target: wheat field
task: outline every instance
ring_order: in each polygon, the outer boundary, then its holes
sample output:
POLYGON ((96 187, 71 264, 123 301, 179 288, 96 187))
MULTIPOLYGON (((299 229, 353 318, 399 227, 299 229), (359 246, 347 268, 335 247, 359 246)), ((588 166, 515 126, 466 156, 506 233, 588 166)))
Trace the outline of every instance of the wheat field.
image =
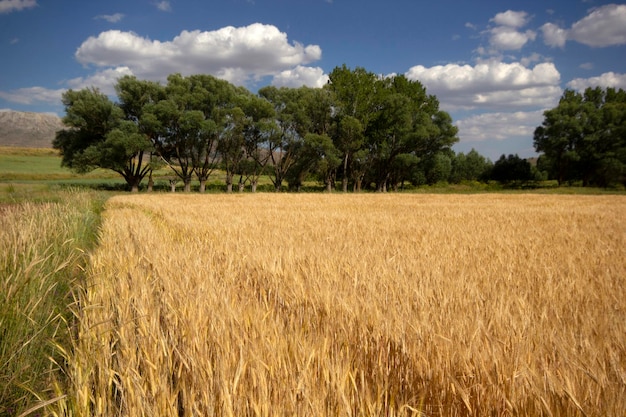
POLYGON ((90 259, 89 282, 77 299, 77 343, 66 359, 71 383, 66 400, 56 404, 58 414, 88 416, 625 416, 626 403, 626 200, 625 196, 471 195, 415 195, 399 194, 329 195, 314 194, 170 195, 118 195, 107 202, 99 246, 90 259))

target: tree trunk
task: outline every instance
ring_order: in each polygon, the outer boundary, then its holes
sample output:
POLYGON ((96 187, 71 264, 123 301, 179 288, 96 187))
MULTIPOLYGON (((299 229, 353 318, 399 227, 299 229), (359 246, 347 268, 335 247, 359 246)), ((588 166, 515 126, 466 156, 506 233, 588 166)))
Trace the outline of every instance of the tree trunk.
POLYGON ((204 193, 206 189, 206 179, 201 179, 200 182, 200 186, 199 191, 200 193, 204 193))
POLYGON ((185 180, 184 185, 184 192, 191 192, 191 181, 189 180, 185 180))
POLYGON ((169 181, 170 183, 170 188, 172 193, 174 193, 176 189, 176 182, 178 181, 170 179, 169 181))
POLYGON ((154 180, 153 182, 152 170, 150 170, 149 175, 148 185, 147 192, 153 192, 154 180))
POLYGON ((326 182, 326 190, 329 194, 330 193, 333 191, 332 182, 330 179, 326 182))
POLYGON ((131 190, 132 193, 137 193, 139 192, 139 188, 138 183, 137 185, 136 183, 132 185, 131 190))
POLYGON ((225 181, 226 181, 226 185, 227 193, 231 193, 233 188, 232 179, 232 174, 227 173, 225 181))
POLYGON ((245 182, 244 184, 243 180, 241 175, 238 184, 238 190, 239 192, 243 192, 245 187, 245 182))
POLYGON ((348 180, 347 171, 348 159, 348 155, 347 152, 344 158, 343 174, 342 183, 342 190, 345 194, 348 190, 348 180))

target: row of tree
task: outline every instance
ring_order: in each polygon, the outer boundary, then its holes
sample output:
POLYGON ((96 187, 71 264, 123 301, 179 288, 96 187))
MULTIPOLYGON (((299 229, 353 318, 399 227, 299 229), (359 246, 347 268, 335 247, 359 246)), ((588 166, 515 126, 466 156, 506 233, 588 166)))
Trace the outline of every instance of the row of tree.
MULTIPOLYGON (((62 154, 62 164, 80 172, 86 172, 97 167, 111 169, 122 175, 132 189, 137 190, 141 182, 159 163, 168 165, 189 191, 193 178, 198 180, 202 192, 211 173, 218 168, 224 170, 227 189, 231 191, 236 178, 256 189, 260 175, 268 173, 277 191, 287 182, 290 188, 298 189, 306 179, 315 176, 330 190, 339 182, 343 191, 373 187, 380 190, 396 188, 405 181, 431 183, 442 179, 442 165, 450 164, 455 156, 450 147, 457 141, 457 131, 448 113, 440 110, 437 98, 428 94, 422 84, 402 76, 383 78, 360 68, 352 70, 343 66, 334 69, 325 88, 288 88, 264 87, 256 94, 209 75, 170 75, 165 85, 128 76, 119 79, 116 88, 119 103, 115 103, 96 89, 68 90, 63 96, 66 114, 62 121, 68 128, 58 132, 53 144, 62 154)), ((476 152, 468 154, 470 161, 477 158, 476 152)))
MULTIPOLYGON (((542 179, 537 169, 516 155, 502 156, 495 164, 475 152, 455 154, 450 147, 457 141, 457 131, 448 113, 440 110, 437 98, 427 94, 424 86, 403 76, 381 77, 362 68, 350 69, 344 66, 333 69, 324 88, 288 88, 264 87, 256 94, 209 75, 170 75, 165 85, 128 76, 119 79, 116 88, 118 103, 114 102, 96 89, 68 90, 63 96, 66 114, 62 121, 68 128, 58 132, 53 144, 62 154, 62 164, 82 173, 101 167, 118 172, 135 192, 146 176, 152 186, 152 170, 166 164, 189 192, 194 178, 200 183, 200 191, 204 191, 209 177, 216 169, 223 170, 227 189, 231 192, 236 179, 241 190, 248 183, 254 192, 261 175, 269 175, 275 189, 280 190, 285 182, 293 189, 299 189, 306 179, 316 178, 329 190, 340 187, 343 191, 371 188, 381 191, 397 188, 408 182, 417 185, 468 180, 495 180, 506 183, 542 179)), ((534 137, 536 151, 543 153, 538 162, 538 170, 560 182, 582 181, 584 185, 608 185, 624 181, 626 174, 626 93, 622 90, 596 88, 580 93, 566 91, 557 107, 546 112, 543 125, 536 129, 534 137)))
POLYGON ((571 90, 566 90, 560 100, 558 106, 544 113, 544 122, 534 131, 534 143, 536 151, 542 153, 538 163, 538 168, 546 172, 560 183, 582 182, 583 186, 592 185, 605 187, 619 184, 626 185, 626 91, 612 88, 603 89, 599 88, 588 88, 582 93, 571 90))

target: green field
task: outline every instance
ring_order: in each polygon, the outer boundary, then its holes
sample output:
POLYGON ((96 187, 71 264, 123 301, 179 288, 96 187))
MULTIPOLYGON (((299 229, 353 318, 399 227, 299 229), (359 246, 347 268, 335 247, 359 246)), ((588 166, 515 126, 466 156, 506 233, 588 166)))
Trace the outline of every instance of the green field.
POLYGON ((56 150, 41 148, 32 148, 0 147, 0 181, 45 181, 69 179, 83 179, 96 178, 105 179, 118 177, 115 173, 103 170, 96 170, 91 173, 85 175, 81 175, 73 172, 69 169, 61 166, 61 158, 56 150))
MULTIPOLYGON (((49 192, 70 187, 76 187, 97 190, 126 191, 127 187, 121 176, 111 170, 97 169, 86 174, 78 174, 67 168, 61 166, 61 157, 56 150, 48 148, 25 148, 0 146, 0 202, 8 200, 13 201, 21 197, 28 198, 34 192, 38 193, 39 198, 49 192)), ((497 183, 470 182, 459 184, 442 184, 414 187, 409 184, 403 191, 418 193, 469 193, 502 192, 512 193, 527 192, 530 190, 504 189, 497 183)), ((534 193, 565 194, 624 194, 626 190, 573 187, 557 187, 556 181, 546 181, 530 191, 534 193)), ((153 173, 155 191, 165 192, 170 190, 169 180, 176 177, 166 165, 153 173)), ((207 192, 225 192, 224 172, 216 169, 207 183, 207 192)), ((324 190, 324 186, 316 180, 305 181, 302 191, 309 191, 319 192, 324 190)), ((258 192, 274 191, 270 177, 262 176, 259 181, 258 192)), ((198 181, 192 181, 192 190, 198 190, 198 181)), ((142 191, 147 187, 147 177, 142 183, 142 191)), ((176 187, 179 192, 182 187, 180 180, 176 187)), ((236 177, 233 189, 237 191, 236 177)), ((284 190, 289 188, 284 184, 284 190)), ((250 190, 248 185, 246 191, 250 190)))

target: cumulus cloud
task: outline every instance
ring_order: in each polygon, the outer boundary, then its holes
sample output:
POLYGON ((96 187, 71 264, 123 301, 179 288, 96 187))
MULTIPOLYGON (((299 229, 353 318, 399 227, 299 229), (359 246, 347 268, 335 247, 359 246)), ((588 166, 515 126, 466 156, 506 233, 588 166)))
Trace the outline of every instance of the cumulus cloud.
POLYGON ((568 39, 593 47, 605 47, 626 44, 626 4, 609 4, 592 10, 588 15, 573 24, 570 29, 564 29, 553 23, 547 23, 541 27, 546 45, 554 47, 563 47, 568 39))
POLYGON ((601 47, 626 44, 626 5, 609 4, 593 10, 590 14, 572 25, 571 32, 571 38, 576 41, 592 47, 601 47))
POLYGON ((318 67, 306 67, 298 65, 297 67, 283 71, 273 77, 272 84, 279 87, 295 87, 295 88, 303 86, 316 87, 322 87, 327 83, 329 79, 328 75, 324 73, 323 69, 318 67))
POLYGON ((316 45, 304 45, 297 42, 290 43, 285 33, 279 31, 275 26, 257 23, 243 27, 226 27, 213 31, 183 31, 171 40, 163 41, 149 39, 130 32, 112 30, 100 33, 97 37, 91 37, 84 41, 74 54, 78 61, 87 65, 91 64, 100 67, 115 67, 126 66, 138 77, 152 79, 165 79, 170 73, 179 72, 185 75, 197 73, 207 73, 215 75, 237 84, 242 84, 251 79, 259 79, 265 76, 274 76, 291 69, 293 74, 301 77, 304 71, 293 69, 321 59, 321 48, 316 45))
POLYGON ((24 9, 31 8, 38 6, 36 0, 0 0, 0 14, 6 13, 10 13, 14 11, 20 11, 24 9))
POLYGON ((508 10, 505 12, 499 13, 493 18, 489 20, 498 25, 488 30, 489 36, 489 43, 496 51, 515 50, 519 50, 527 43, 536 38, 536 33, 531 30, 521 31, 520 29, 528 24, 529 18, 528 14, 523 11, 516 11, 508 10))
POLYGON ((521 32, 511 27, 502 26, 491 29, 490 44, 498 50, 519 50, 528 42, 533 40, 536 38, 536 34, 533 30, 528 30, 524 32, 521 32))
POLYGON ((119 67, 100 71, 88 77, 80 77, 68 80, 63 83, 67 88, 52 89, 39 86, 26 88, 17 89, 12 91, 0 91, 0 98, 8 101, 25 105, 40 104, 49 104, 58 105, 61 101, 62 95, 68 88, 78 90, 81 89, 95 87, 105 94, 112 96, 116 94, 114 87, 120 77, 127 75, 133 75, 128 67, 119 67))
POLYGON ((575 90, 582 91, 589 87, 593 88, 598 87, 606 88, 609 87, 626 89, 626 74, 621 74, 612 72, 608 72, 595 77, 585 78, 577 78, 567 83, 567 87, 575 90))
POLYGON ((547 23, 540 27, 542 32, 545 44, 552 47, 564 47, 568 37, 568 31, 559 27, 558 25, 551 23, 547 23))
POLYGON ((553 106, 558 100, 563 91, 559 88, 560 74, 553 63, 541 63, 529 68, 519 63, 506 63, 494 60, 489 60, 472 66, 453 64, 428 68, 420 65, 412 67, 406 74, 409 79, 418 80, 426 86, 429 92, 436 95, 444 106, 451 109, 497 108, 521 106, 526 107, 539 107, 544 108, 553 106))
POLYGON ((100 19, 105 20, 111 23, 116 23, 122 20, 124 16, 124 14, 120 13, 114 13, 116 14, 106 15, 99 15, 94 18, 96 19, 100 19))
POLYGON ((61 102, 61 97, 65 89, 50 89, 38 86, 25 88, 13 90, 8 92, 0 91, 0 98, 12 102, 28 105, 39 103, 58 104, 61 102))
POLYGON ((80 77, 68 80, 66 84, 67 84, 69 88, 77 90, 90 87, 95 87, 105 94, 110 95, 114 95, 116 91, 114 87, 118 80, 120 78, 126 75, 134 75, 128 67, 123 66, 121 67, 107 69, 95 73, 87 77, 80 77))
POLYGON ((511 27, 515 28, 519 28, 525 26, 528 22, 528 13, 523 11, 516 11, 508 10, 505 12, 499 13, 493 18, 490 20, 498 25, 511 27))
POLYGON ((454 124, 459 128, 459 137, 462 142, 479 142, 491 140, 507 140, 513 137, 532 137, 535 128, 541 124, 543 120, 543 110, 523 112, 513 112, 509 113, 501 112, 487 113, 475 115, 458 121, 454 124))

